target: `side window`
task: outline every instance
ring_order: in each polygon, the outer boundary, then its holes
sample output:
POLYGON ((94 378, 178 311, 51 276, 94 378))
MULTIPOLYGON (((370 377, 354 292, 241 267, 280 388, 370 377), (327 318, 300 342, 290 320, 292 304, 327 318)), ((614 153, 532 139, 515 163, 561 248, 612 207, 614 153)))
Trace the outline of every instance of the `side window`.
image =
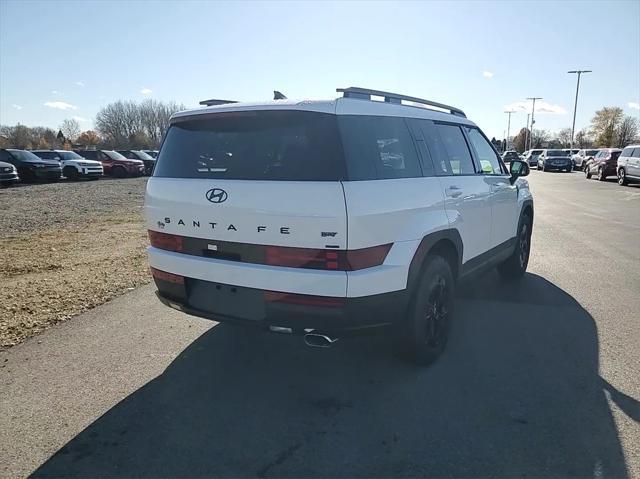
POLYGON ((620 156, 625 157, 631 157, 633 152, 633 148, 632 148, 626 147, 628 148, 624 148, 620 156))
POLYGON ((99 161, 108 161, 112 159, 108 156, 108 155, 103 152, 99 151, 97 155, 99 161))
POLYGON ((422 177, 422 173, 414 144, 404 119, 396 117, 358 116, 338 116, 349 180, 365 180, 422 177))
POLYGON ((119 153, 123 155, 125 158, 132 159, 137 159, 135 155, 135 154, 130 151, 119 151, 119 153))
POLYGON ((443 166, 447 168, 448 174, 459 175, 470 175, 476 173, 472 158, 467 144, 463 134, 459 126, 446 124, 436 124, 435 127, 438 133, 440 145, 436 147, 439 151, 443 162, 445 162, 443 166))
POLYGON ((4 150, 0 150, 0 161, 11 162, 9 161, 11 158, 8 152, 4 150))
POLYGON ((635 158, 640 158, 640 147, 634 149, 632 157, 633 156, 635 158))
POLYGON ((477 128, 464 127, 467 132, 470 141, 475 151, 481 167, 482 173, 487 174, 503 174, 503 172, 497 154, 489 143, 477 128))

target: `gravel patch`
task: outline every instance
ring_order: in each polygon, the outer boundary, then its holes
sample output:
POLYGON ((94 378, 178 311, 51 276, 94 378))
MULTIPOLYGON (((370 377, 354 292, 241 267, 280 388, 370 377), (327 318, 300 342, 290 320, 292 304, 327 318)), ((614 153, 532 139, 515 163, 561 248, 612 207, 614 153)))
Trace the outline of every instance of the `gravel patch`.
POLYGON ((108 180, 27 185, 0 190, 0 209, 2 216, 0 223, 0 280, 3 298, 0 308, 0 349, 12 346, 52 325, 103 303, 122 293, 150 281, 145 254, 147 239, 142 212, 146 178, 108 180))

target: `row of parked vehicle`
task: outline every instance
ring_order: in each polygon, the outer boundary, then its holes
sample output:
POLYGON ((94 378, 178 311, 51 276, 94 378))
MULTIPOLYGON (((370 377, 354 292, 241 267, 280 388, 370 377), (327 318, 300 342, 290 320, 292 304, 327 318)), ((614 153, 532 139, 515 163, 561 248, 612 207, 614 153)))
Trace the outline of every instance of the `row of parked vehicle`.
POLYGON ((537 149, 526 151, 521 155, 515 151, 508 151, 503 154, 503 160, 508 163, 514 159, 526 161, 530 166, 542 171, 566 171, 579 170, 584 171, 586 179, 590 179, 595 176, 598 180, 603 181, 612 176, 616 177, 620 186, 640 182, 640 144, 627 146, 623 149, 615 148, 585 149, 537 149))
POLYGON ((152 174, 158 152, 154 150, 106 150, 86 149, 70 151, 66 150, 36 150, 0 149, 0 186, 6 186, 19 182, 34 182, 38 181, 53 182, 58 181, 63 177, 69 180, 75 180, 84 179, 95 180, 105 175, 120 178, 152 174))

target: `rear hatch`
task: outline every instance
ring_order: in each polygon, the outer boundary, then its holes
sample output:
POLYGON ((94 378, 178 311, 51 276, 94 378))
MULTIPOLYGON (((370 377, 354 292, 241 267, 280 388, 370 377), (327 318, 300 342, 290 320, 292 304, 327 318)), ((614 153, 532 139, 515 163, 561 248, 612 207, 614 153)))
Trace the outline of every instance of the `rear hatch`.
MULTIPOLYGON (((347 249, 347 224, 343 189, 340 181, 345 177, 345 165, 335 116, 323 113, 286 110, 273 111, 247 111, 204 114, 174 120, 167 133, 152 178, 148 181, 146 197, 146 216, 149 229, 170 234, 216 241, 235 252, 243 250, 236 244, 283 246, 320 249, 347 249)), ((220 245, 210 245, 214 249, 220 245)))

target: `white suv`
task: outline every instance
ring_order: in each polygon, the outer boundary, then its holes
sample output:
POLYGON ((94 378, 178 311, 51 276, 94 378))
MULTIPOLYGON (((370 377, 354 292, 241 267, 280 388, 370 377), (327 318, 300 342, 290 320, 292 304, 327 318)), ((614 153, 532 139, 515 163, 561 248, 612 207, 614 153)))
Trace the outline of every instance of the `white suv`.
POLYGON ((103 175, 103 167, 100 162, 86 159, 72 151, 64 150, 33 150, 32 153, 41 158, 59 161, 62 169, 62 175, 70 180, 76 180, 81 178, 98 179, 103 175))
POLYGON ((433 361, 444 348, 453 311, 454 288, 459 279, 496 265, 506 278, 522 277, 527 267, 534 211, 532 197, 525 176, 529 170, 525 162, 512 161, 510 173, 484 134, 459 109, 421 99, 360 88, 338 89, 344 97, 328 101, 240 103, 211 100, 214 106, 175 114, 163 142, 154 174, 147 184, 145 209, 150 241, 148 257, 160 300, 172 308, 205 318, 250 324, 276 332, 303 334, 308 345, 327 346, 339 337, 379 326, 392 331, 400 350, 422 365, 433 361))

